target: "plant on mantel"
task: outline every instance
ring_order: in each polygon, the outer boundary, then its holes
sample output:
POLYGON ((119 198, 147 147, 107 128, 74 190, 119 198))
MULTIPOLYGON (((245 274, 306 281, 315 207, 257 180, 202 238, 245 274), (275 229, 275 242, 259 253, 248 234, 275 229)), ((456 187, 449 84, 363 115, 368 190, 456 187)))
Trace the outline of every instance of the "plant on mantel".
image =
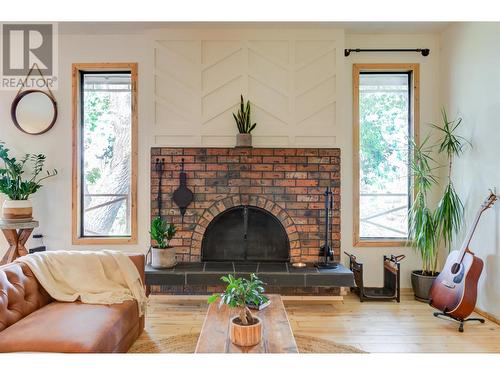
POLYGON ((434 278, 438 275, 438 268, 439 246, 442 240, 449 251, 454 235, 458 233, 462 225, 464 210, 463 203, 454 188, 452 178, 452 169, 454 158, 462 155, 465 146, 470 143, 464 137, 457 135, 457 130, 462 121, 461 117, 450 121, 444 108, 442 108, 442 125, 431 124, 432 128, 440 134, 437 144, 428 146, 429 136, 419 145, 412 143, 413 156, 410 165, 414 181, 414 201, 409 210, 409 234, 412 246, 420 253, 422 260, 422 270, 412 272, 412 285, 417 299, 427 300, 429 290, 434 278), (447 158, 447 171, 446 184, 442 196, 434 210, 429 206, 428 197, 430 190, 438 184, 438 178, 434 175, 434 171, 441 167, 430 155, 437 148, 438 155, 444 153, 447 158))
POLYGON ((31 219, 32 215, 32 209, 31 204, 28 200, 30 196, 38 191, 42 186, 41 182, 48 178, 53 177, 59 173, 54 169, 43 174, 44 166, 46 159, 45 155, 41 154, 26 154, 19 160, 10 156, 9 149, 5 147, 5 143, 0 140, 0 160, 4 163, 0 168, 0 193, 4 194, 9 198, 4 202, 3 209, 3 218, 7 220, 14 219, 31 219), (24 178, 30 172, 31 176, 24 178), (29 172, 26 169, 31 167, 29 172))
POLYGON ((251 110, 250 101, 244 102, 243 95, 240 95, 240 107, 237 113, 233 114, 239 133, 237 136, 237 147, 251 147, 252 143, 251 133, 255 128, 257 124, 251 122, 251 110))

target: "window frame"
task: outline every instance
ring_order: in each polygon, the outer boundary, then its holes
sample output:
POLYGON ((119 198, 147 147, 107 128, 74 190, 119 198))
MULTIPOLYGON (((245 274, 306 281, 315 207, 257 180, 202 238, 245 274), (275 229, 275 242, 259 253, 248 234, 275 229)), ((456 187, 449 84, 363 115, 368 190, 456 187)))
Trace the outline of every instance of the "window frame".
MULTIPOLYGON (((419 145, 420 117, 420 98, 419 94, 420 80, 419 63, 366 63, 362 64, 353 64, 352 72, 353 108, 353 247, 407 247, 409 239, 405 240, 384 238, 378 239, 362 239, 359 234, 360 224, 360 172, 359 168, 360 156, 359 93, 359 78, 361 73, 411 73, 410 112, 410 128, 413 140, 419 145)), ((414 197, 413 182, 410 187, 409 195, 414 197)))
POLYGON ((137 182, 138 160, 138 63, 73 63, 72 68, 72 187, 72 243, 75 245, 111 245, 134 244, 138 244, 137 229, 137 182), (81 108, 81 101, 82 97, 81 88, 81 73, 94 72, 116 72, 114 71, 130 72, 131 76, 131 186, 130 218, 131 222, 130 226, 131 230, 130 236, 83 236, 81 232, 81 158, 82 117, 81 108))

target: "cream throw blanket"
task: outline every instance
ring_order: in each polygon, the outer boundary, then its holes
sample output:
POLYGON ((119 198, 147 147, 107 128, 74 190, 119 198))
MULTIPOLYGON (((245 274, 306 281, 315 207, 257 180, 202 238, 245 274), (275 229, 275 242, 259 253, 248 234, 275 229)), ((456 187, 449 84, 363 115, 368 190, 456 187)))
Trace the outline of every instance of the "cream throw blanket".
POLYGON ((100 251, 54 251, 40 252, 20 257, 15 261, 25 263, 31 270, 39 282, 52 298, 58 301, 73 302, 79 299, 82 303, 95 304, 114 304, 135 299, 138 303, 140 316, 144 315, 146 307, 147 299, 139 273, 133 262, 123 252, 108 250, 100 251))

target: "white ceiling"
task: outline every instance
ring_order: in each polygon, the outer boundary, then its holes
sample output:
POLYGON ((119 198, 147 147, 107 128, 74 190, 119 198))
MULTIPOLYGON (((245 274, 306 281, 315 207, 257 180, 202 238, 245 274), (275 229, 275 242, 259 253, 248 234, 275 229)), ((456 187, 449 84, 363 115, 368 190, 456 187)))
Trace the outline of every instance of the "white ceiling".
POLYGON ((336 24, 345 29, 347 33, 359 34, 364 33, 375 33, 388 34, 392 33, 396 34, 398 33, 427 34, 438 33, 442 32, 445 28, 451 24, 451 22, 340 22, 336 24))
POLYGON ((345 29, 346 33, 355 34, 373 33, 386 34, 426 34, 439 33, 445 29, 451 22, 315 22, 206 22, 92 22, 61 22, 59 25, 59 33, 64 34, 132 34, 141 33, 150 29, 171 28, 240 28, 244 27, 259 28, 336 28, 345 29))

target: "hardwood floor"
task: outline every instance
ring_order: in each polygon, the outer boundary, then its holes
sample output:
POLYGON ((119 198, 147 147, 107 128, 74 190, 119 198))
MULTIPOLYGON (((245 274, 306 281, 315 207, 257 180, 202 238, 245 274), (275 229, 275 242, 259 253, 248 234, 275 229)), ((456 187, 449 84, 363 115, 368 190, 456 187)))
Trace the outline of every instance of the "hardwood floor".
MULTIPOLYGON (((294 334, 309 335, 327 339, 339 343, 351 345, 368 352, 446 352, 450 353, 461 352, 500 352, 500 325, 488 320, 483 324, 476 322, 466 323, 465 333, 459 333, 457 323, 433 317, 431 308, 424 303, 417 302, 409 295, 403 295, 401 303, 391 302, 368 302, 360 303, 356 296, 349 295, 342 301, 285 301, 285 305, 294 334)), ((146 331, 138 340, 144 340, 148 337, 158 338, 181 334, 200 332, 207 308, 206 297, 194 296, 179 296, 151 295, 146 322, 146 331)))

